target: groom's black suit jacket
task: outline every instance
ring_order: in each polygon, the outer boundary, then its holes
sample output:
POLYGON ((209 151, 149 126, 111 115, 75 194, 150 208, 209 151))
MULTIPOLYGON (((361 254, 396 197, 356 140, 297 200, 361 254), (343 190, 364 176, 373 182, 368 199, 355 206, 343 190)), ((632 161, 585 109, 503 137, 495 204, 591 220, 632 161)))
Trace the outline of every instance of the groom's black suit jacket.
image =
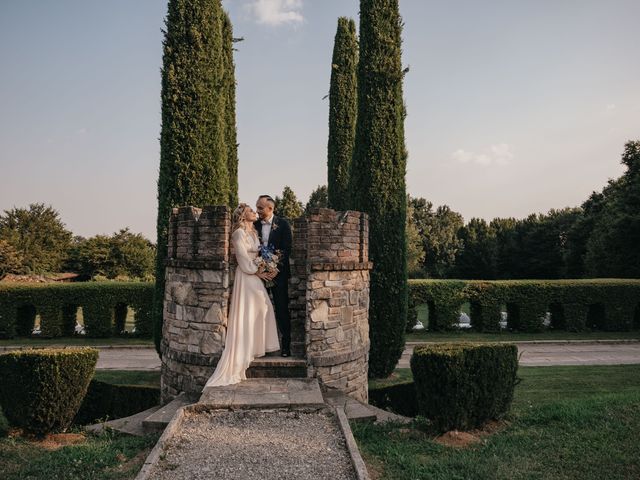
MULTIPOLYGON (((289 261, 292 247, 292 237, 291 228, 288 222, 285 218, 274 215, 268 241, 268 245, 273 245, 275 250, 280 250, 282 257, 278 265, 279 273, 273 281, 277 283, 281 281, 288 281, 290 274, 290 265, 289 261)), ((262 234, 262 224, 259 218, 254 224, 261 244, 263 243, 262 234)))

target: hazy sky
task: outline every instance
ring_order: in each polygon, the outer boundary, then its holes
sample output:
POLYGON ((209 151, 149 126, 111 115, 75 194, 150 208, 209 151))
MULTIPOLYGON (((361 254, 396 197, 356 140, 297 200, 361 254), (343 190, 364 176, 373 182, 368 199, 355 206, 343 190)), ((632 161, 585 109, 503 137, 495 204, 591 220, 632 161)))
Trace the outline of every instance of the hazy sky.
MULTIPOLYGON (((640 138, 640 27, 640 0, 485 0, 450 1, 400 0, 404 23, 403 63, 411 68, 405 79, 408 192, 460 212, 467 222, 471 217, 517 216, 577 205, 624 170, 619 161, 625 141, 640 138)), ((57 209, 70 231, 85 236, 115 231, 126 226, 155 240, 157 177, 159 162, 161 42, 166 0, 0 0, 0 210, 41 201, 57 209)), ((333 40, 338 16, 350 16, 358 21, 358 0, 225 0, 237 35, 245 38, 236 51, 237 77, 240 197, 251 204, 260 193, 278 194, 288 184, 303 202, 317 185, 326 183, 326 148, 328 129, 328 91, 333 40)))

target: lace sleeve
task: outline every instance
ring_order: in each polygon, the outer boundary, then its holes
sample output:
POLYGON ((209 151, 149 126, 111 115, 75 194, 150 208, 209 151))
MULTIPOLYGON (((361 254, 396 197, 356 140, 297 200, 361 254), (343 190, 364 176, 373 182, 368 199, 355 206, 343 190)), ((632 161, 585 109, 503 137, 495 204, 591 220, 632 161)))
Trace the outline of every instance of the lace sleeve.
POLYGON ((248 253, 245 241, 243 237, 248 234, 238 228, 233 234, 231 239, 233 244, 234 249, 238 266, 245 274, 254 274, 257 272, 258 268, 253 262, 248 253))

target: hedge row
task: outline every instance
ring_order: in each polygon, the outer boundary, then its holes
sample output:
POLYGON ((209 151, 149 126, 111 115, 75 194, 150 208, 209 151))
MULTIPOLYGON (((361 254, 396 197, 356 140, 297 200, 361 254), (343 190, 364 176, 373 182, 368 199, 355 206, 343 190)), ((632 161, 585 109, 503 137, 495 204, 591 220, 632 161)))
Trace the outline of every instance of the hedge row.
POLYGON ((12 338, 16 336, 29 336, 33 328, 36 314, 40 314, 42 337, 72 336, 74 332, 78 307, 82 307, 86 336, 91 337, 107 337, 119 333, 123 330, 127 312, 127 305, 135 311, 136 336, 150 337, 152 332, 151 315, 154 284, 143 282, 88 282, 84 283, 50 284, 0 284, 0 338, 12 338))
POLYGON ((507 306, 507 327, 512 330, 527 332, 536 332, 544 329, 543 320, 548 311, 551 315, 551 328, 570 331, 582 331, 592 329, 611 331, 627 331, 640 326, 640 279, 589 279, 584 280, 518 280, 496 281, 430 280, 409 280, 409 312, 408 327, 414 326, 417 319, 417 306, 427 303, 429 310, 429 329, 438 331, 455 328, 458 323, 461 305, 466 302, 470 302, 471 324, 477 331, 499 331, 502 307, 507 306))
POLYGON ((14 425, 34 434, 41 435, 54 431, 63 431, 70 425, 78 410, 85 395, 90 381, 94 373, 98 357, 98 350, 91 348, 71 348, 69 349, 45 349, 13 351, 0 355, 0 404, 9 422, 14 425))
POLYGON ((411 359, 411 369, 414 377, 418 414, 429 420, 434 429, 441 431, 456 429, 466 430, 480 426, 488 420, 502 418, 509 410, 517 381, 518 351, 514 344, 435 344, 417 346, 411 359))

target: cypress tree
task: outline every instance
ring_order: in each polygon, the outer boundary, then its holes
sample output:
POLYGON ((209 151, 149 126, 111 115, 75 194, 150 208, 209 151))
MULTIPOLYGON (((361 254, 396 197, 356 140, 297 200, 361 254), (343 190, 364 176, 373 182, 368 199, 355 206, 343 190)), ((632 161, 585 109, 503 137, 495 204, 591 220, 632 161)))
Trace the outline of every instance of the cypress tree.
POLYGON ((225 95, 224 88, 224 60, 222 36, 223 12, 220 0, 169 0, 163 49, 161 127, 160 143, 161 149, 158 188, 157 246, 156 269, 156 288, 154 298, 154 337, 158 351, 162 334, 163 299, 165 286, 164 271, 167 252, 167 227, 172 208, 183 205, 201 205, 226 204, 229 200, 229 182, 224 122, 225 95))
POLYGON ((224 81, 226 97, 226 107, 224 111, 225 119, 225 141, 227 149, 227 167, 229 178, 229 205, 234 206, 238 204, 238 167, 236 117, 236 91, 235 68, 233 56, 233 45, 234 41, 233 36, 233 27, 228 14, 224 12, 222 28, 223 28, 224 76, 224 81))
POLYGON ((341 17, 338 21, 337 31, 335 35, 329 96, 329 128, 328 151, 328 199, 330 208, 337 210, 347 210, 349 206, 349 195, 348 190, 350 165, 352 160, 355 131, 357 107, 357 82, 358 46, 355 23, 352 19, 341 17))
POLYGON ((406 154, 404 140, 404 107, 402 95, 401 36, 402 25, 399 10, 398 0, 360 0, 360 56, 358 68, 358 107, 355 145, 350 178, 350 190, 352 194, 352 208, 369 213, 370 230, 369 255, 374 264, 370 279, 370 337, 371 343, 369 371, 371 377, 385 377, 392 372, 403 351, 407 309, 407 280, 405 228, 406 222, 406 154))

